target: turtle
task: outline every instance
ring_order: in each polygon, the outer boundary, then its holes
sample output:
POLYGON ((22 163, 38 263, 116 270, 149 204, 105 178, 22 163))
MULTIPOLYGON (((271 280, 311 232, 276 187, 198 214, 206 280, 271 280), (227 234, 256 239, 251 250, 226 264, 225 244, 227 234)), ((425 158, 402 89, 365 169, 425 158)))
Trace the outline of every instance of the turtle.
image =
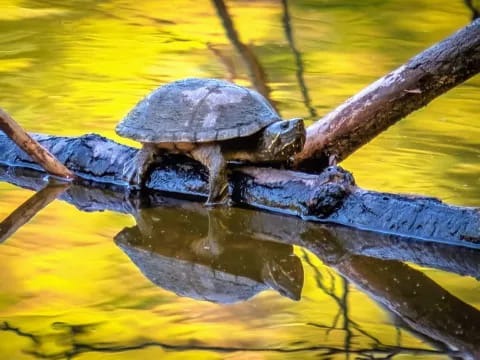
POLYGON ((138 141, 143 145, 135 157, 124 165, 122 176, 131 186, 142 187, 147 179, 150 167, 161 152, 183 154, 201 163, 209 170, 209 192, 206 205, 226 204, 229 200, 227 170, 227 163, 232 161, 253 163, 276 162, 285 162, 302 149, 305 141, 305 126, 302 118, 282 120, 277 112, 263 96, 255 91, 224 80, 205 78, 188 78, 163 85, 154 90, 137 104, 116 127, 116 134, 138 141))

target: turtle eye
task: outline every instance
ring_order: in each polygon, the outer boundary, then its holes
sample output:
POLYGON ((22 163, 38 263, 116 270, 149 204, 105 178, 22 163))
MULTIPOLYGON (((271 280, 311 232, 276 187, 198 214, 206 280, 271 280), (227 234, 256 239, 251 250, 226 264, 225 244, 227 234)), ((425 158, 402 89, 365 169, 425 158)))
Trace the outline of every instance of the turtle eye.
POLYGON ((280 128, 283 130, 284 130, 288 129, 289 125, 290 124, 286 121, 284 121, 280 124, 280 128))

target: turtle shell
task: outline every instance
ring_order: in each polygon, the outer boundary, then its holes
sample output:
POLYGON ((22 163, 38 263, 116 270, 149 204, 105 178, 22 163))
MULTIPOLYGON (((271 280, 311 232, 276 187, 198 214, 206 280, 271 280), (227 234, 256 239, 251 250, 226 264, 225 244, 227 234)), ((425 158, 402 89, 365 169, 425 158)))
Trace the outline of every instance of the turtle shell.
POLYGON ((214 79, 201 79, 191 78, 170 83, 155 90, 137 104, 123 120, 116 127, 116 134, 142 142, 160 143, 165 142, 208 142, 225 140, 252 135, 272 123, 280 120, 279 116, 265 98, 257 92, 226 81, 214 79))

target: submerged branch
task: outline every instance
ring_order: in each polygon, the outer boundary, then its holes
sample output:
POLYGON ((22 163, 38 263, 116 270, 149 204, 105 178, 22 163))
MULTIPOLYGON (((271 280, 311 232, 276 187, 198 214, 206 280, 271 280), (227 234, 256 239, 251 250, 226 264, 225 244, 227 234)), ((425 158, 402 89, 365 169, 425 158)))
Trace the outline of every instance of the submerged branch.
MULTIPOLYGON (((428 354, 468 355, 472 359, 478 357, 480 312, 451 294, 419 271, 394 260, 398 244, 403 244, 404 251, 399 254, 401 260, 479 277, 479 251, 462 247, 453 248, 442 244, 434 244, 413 239, 398 239, 389 235, 354 230, 342 227, 321 225, 295 218, 232 208, 227 212, 209 211, 203 206, 194 202, 167 198, 153 191, 142 197, 126 199, 124 192, 106 191, 74 184, 60 197, 81 209, 89 211, 113 210, 133 214, 137 222, 136 228, 124 228, 114 239, 119 246, 129 244, 130 254, 135 250, 147 252, 149 256, 135 257, 135 264, 148 276, 144 269, 155 269, 156 274, 166 272, 158 271, 166 261, 171 265, 169 274, 186 273, 181 271, 184 261, 178 261, 179 257, 193 264, 198 262, 197 257, 215 259, 201 263, 206 267, 205 274, 213 272, 207 268, 214 266, 228 253, 238 258, 238 238, 252 240, 240 242, 243 246, 250 246, 253 252, 264 253, 258 264, 265 264, 276 243, 301 246, 313 253, 325 263, 333 268, 401 318, 413 329, 453 348, 459 349, 459 353, 448 353, 445 346, 428 354), (204 247, 186 245, 183 241, 202 240, 202 232, 195 229, 203 222, 209 224, 208 235, 212 238, 208 255, 204 247), (121 236, 134 230, 141 233, 143 240, 138 242, 136 238, 121 236), (171 227, 171 219, 181 219, 181 226, 171 227), (141 207, 159 206, 154 209, 141 210, 141 207), (162 258, 152 263, 157 256, 162 258)), ((301 348, 245 348, 244 351, 300 352, 305 351, 324 351, 330 353, 394 354, 413 351, 421 354, 423 350, 383 344, 367 333, 351 319, 346 323, 348 316, 346 297, 336 296, 334 287, 325 285, 319 275, 319 284, 337 303, 344 317, 344 323, 352 330, 370 338, 373 342, 371 346, 361 349, 330 348, 319 346, 312 346, 301 348)), ((34 172, 11 168, 11 172, 0 173, 0 178, 30 188, 42 187, 42 178, 30 177, 34 172)), ((130 349, 130 345, 108 346, 71 342, 76 345, 69 355, 74 356, 79 348, 89 351, 125 351, 130 349)), ((301 288, 302 276, 294 276, 291 283, 285 283, 285 279, 277 274, 276 281, 268 283, 282 285, 283 290, 295 288, 296 295, 301 288)), ((291 247, 279 246, 275 264, 283 263, 286 255, 291 254, 291 247)), ((205 346, 196 350, 219 351, 241 351, 240 349, 205 346)), ((175 276, 168 276, 159 285, 167 289, 175 276)), ((188 347, 173 345, 171 350, 186 351, 188 347)), ((20 333, 17 328, 6 326, 4 330, 20 333)), ((231 275, 239 274, 233 269, 229 269, 231 275)), ((151 341, 148 346, 156 346, 156 341, 151 341)), ((256 283, 263 281, 266 277, 262 276, 256 283)), ((346 282, 342 290, 346 296, 346 282)), ((252 256, 241 256, 250 261, 252 256)), ((347 337, 346 348, 351 343, 347 337)), ((291 270, 297 266, 286 266, 291 270)))
MULTIPOLYGON (((272 241, 301 246, 310 249, 318 249, 318 241, 323 239, 328 242, 322 245, 325 250, 340 254, 344 252, 387 260, 399 260, 417 264, 421 266, 434 268, 480 279, 480 252, 476 249, 462 246, 452 247, 451 245, 377 232, 365 231, 342 226, 326 225, 305 221, 296 217, 276 215, 268 212, 254 212, 239 208, 230 208, 230 220, 225 227, 239 236, 244 233, 247 238, 257 238, 264 241, 272 241)), ((108 186, 104 190, 99 183, 87 186, 75 183, 58 197, 82 211, 111 211, 134 215, 137 220, 139 208, 152 207, 173 208, 181 212, 206 212, 205 207, 199 203, 167 197, 160 192, 149 192, 141 196, 128 193, 125 188, 108 186)), ((0 181, 5 181, 24 188, 39 190, 45 186, 45 181, 41 173, 30 169, 0 167, 0 181)), ((190 234, 174 234, 180 239, 189 238, 190 234)), ((194 225, 174 227, 188 231, 194 225)), ((164 218, 166 213, 162 213, 155 218, 164 218)), ((188 216, 187 219, 195 219, 195 216, 188 216)), ((331 285, 335 285, 331 275, 331 285)), ((152 238, 164 237, 164 234, 152 238)), ((332 287, 329 292, 336 291, 332 287)))

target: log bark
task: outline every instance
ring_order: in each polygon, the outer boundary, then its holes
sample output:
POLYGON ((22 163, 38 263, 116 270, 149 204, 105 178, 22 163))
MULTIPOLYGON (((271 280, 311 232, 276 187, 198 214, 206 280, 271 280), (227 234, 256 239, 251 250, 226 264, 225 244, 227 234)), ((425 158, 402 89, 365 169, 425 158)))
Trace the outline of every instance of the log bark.
MULTIPOLYGON (((439 242, 457 244, 478 248, 480 244, 480 209, 450 206, 432 198, 405 196, 367 191, 356 187, 352 175, 339 167, 330 167, 320 174, 308 174, 292 171, 254 167, 232 167, 229 179, 231 196, 236 204, 300 217, 307 220, 322 222, 331 222, 369 230, 439 242)), ((137 149, 122 145, 97 135, 92 134, 73 138, 42 135, 33 136, 78 175, 81 182, 97 187, 106 187, 120 192, 123 198, 139 196, 143 198, 142 194, 129 194, 126 186, 121 177, 123 165, 136 154, 137 149)), ((206 169, 190 158, 168 155, 161 158, 159 163, 151 173, 146 185, 146 191, 174 194, 204 199, 208 192, 208 177, 206 169)), ((4 136, 0 136, 0 164, 43 170, 4 136)))
POLYGON ((5 134, 11 138, 19 147, 29 155, 41 166, 49 173, 56 176, 68 179, 74 179, 74 174, 61 163, 28 134, 10 115, 0 108, 0 130, 3 130, 5 134))
POLYGON ((451 36, 422 52, 397 69, 378 80, 351 98, 308 128, 306 143, 303 151, 296 156, 294 167, 298 169, 318 170, 324 168, 332 157, 337 161, 341 161, 389 127, 410 113, 424 106, 440 95, 468 79, 480 71, 480 18, 451 36))

